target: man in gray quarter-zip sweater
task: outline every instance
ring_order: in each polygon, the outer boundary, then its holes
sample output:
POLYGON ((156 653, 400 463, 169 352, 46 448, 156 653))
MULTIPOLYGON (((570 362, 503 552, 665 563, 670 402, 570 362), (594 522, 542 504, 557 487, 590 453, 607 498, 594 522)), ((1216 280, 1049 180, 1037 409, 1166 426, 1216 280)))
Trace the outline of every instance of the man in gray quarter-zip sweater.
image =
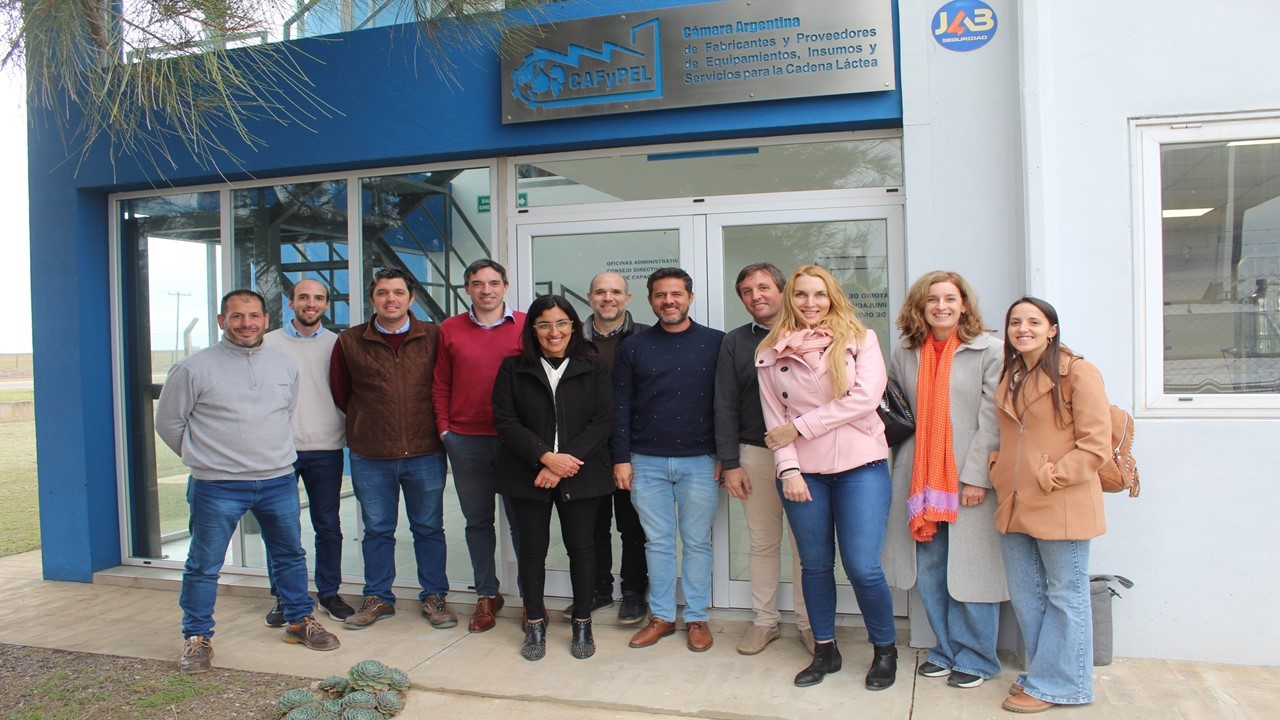
POLYGON ((235 290, 223 297, 218 322, 224 334, 221 342, 172 366, 158 401, 155 424, 157 433, 191 470, 187 492, 190 509, 190 539, 179 603, 183 611, 184 649, 178 664, 184 674, 208 671, 212 657, 213 616, 219 575, 234 528, 245 511, 254 512, 267 547, 271 573, 285 611, 286 625, 283 640, 317 650, 337 649, 340 641, 312 618, 314 604, 307 592, 307 571, 300 536, 300 507, 293 470, 296 455, 290 419, 297 406, 298 369, 293 359, 261 344, 269 320, 262 296, 250 290, 235 290))

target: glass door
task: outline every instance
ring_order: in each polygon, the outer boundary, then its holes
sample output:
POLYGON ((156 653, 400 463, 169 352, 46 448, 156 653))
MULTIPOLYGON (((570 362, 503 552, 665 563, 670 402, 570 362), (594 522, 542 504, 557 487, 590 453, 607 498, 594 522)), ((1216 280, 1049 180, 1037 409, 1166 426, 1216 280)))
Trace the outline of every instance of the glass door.
MULTIPOLYGON (((709 264, 709 290, 717 295, 724 312, 711 323, 728 331, 752 320, 737 296, 734 282, 740 269, 752 263, 772 262, 788 276, 798 265, 817 264, 833 272, 866 324, 875 332, 886 358, 896 335, 891 322, 896 313, 888 298, 902 298, 903 207, 899 204, 881 206, 714 214, 706 216, 709 264)), ((716 558, 715 606, 751 607, 748 533, 741 502, 722 502, 715 536, 716 558)), ((791 587, 790 539, 784 535, 781 553, 783 587, 778 591, 779 608, 792 610, 791 587)), ((858 612, 851 592, 839 592, 837 611, 858 612)), ((906 615, 906 593, 895 592, 895 614, 906 615)), ((848 586, 848 581, 837 562, 837 583, 848 586)))
POLYGON ((222 287, 221 205, 219 192, 199 192, 132 198, 115 204, 117 238, 120 251, 120 318, 123 379, 119 392, 124 450, 125 506, 128 527, 124 555, 147 564, 157 560, 180 563, 186 558, 188 542, 187 468, 154 432, 155 405, 171 365, 220 340, 216 319, 222 287))
MULTIPOLYGON (((654 270, 668 266, 683 266, 694 278, 695 302, 690 314, 698 323, 707 323, 708 310, 705 299, 712 296, 701 279, 705 274, 705 249, 699 253, 695 237, 693 216, 618 219, 521 225, 516 228, 516 276, 519 280, 515 301, 519 309, 526 309, 535 297, 548 294, 559 294, 570 300, 585 323, 591 312, 587 299, 591 280, 598 272, 615 271, 626 278, 633 298, 627 308, 638 323, 653 324, 654 318, 646 299, 645 281, 654 270)), ((554 512, 551 543, 547 559, 546 594, 568 596, 572 594, 568 571, 568 558, 561 541, 554 512)), ((505 577, 515 577, 515 559, 508 544, 504 543, 505 577)), ((615 531, 613 555, 615 577, 621 560, 620 541, 615 531)), ((510 538, 504 530, 503 539, 510 538)))

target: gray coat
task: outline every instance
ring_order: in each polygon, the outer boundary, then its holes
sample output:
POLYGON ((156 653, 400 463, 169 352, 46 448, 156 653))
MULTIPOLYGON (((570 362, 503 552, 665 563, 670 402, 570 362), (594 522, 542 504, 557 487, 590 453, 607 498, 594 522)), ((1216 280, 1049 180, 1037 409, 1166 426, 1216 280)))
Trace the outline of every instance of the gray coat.
MULTIPOLYGON (((957 348, 951 367, 950 411, 955 457, 961 483, 989 489, 983 502, 977 506, 959 506, 957 522, 949 530, 948 563, 948 593, 961 602, 997 602, 1009 599, 994 516, 996 501, 988 475, 988 458, 999 446, 999 431, 995 399, 1002 365, 1002 342, 985 333, 957 348)), ((883 569, 891 586, 907 589, 916 584, 916 544, 909 533, 907 504, 915 449, 914 436, 894 448, 892 473, 893 495, 883 554, 883 569)), ((901 385, 913 411, 917 410, 916 381, 918 374, 920 350, 896 347, 887 374, 901 385)))

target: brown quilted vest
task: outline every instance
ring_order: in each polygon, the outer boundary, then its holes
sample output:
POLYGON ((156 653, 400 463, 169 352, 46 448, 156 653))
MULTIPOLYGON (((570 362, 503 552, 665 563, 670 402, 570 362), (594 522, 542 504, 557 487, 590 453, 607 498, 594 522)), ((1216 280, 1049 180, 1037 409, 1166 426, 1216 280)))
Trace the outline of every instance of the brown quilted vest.
POLYGON ((396 354, 370 321, 341 332, 338 341, 350 372, 351 389, 346 418, 346 435, 348 447, 361 455, 373 459, 389 459, 419 456, 442 451, 444 447, 436 433, 431 391, 439 332, 437 324, 423 322, 411 317, 406 339, 396 354))

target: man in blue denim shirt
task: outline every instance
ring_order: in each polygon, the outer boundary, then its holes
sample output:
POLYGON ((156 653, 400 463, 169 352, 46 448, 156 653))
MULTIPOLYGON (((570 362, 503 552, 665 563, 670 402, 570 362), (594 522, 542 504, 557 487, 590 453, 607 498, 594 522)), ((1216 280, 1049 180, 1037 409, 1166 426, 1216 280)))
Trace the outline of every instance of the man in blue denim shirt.
POLYGON ((178 668, 187 674, 209 671, 212 657, 213 614, 219 575, 234 528, 246 511, 253 513, 260 526, 287 624, 282 640, 317 650, 336 650, 340 641, 312 618, 314 604, 308 594, 305 555, 300 539, 300 508, 293 469, 296 453, 289 421, 297 406, 298 367, 287 355, 261 345, 268 320, 263 296, 249 290, 234 290, 223 297, 218 322, 224 333, 222 342, 176 364, 170 370, 156 408, 156 432, 191 470, 187 493, 190 510, 190 541, 179 602, 183 612, 184 649, 178 668))

